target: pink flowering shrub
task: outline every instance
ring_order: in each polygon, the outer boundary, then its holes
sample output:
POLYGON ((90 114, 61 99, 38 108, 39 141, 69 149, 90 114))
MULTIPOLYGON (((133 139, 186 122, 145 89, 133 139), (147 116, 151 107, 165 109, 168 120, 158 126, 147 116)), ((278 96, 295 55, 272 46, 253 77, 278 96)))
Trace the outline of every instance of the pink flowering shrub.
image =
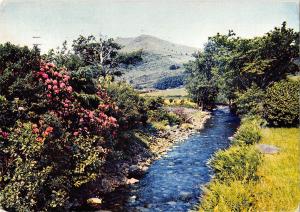
POLYGON ((70 84, 69 81, 71 77, 67 70, 63 68, 57 68, 54 64, 42 62, 40 70, 37 73, 38 80, 44 84, 45 93, 42 95, 47 99, 49 111, 55 116, 62 119, 65 124, 67 131, 71 132, 75 136, 93 134, 101 135, 108 134, 115 135, 114 131, 118 125, 116 118, 107 114, 107 111, 115 109, 113 104, 109 104, 109 99, 104 91, 99 88, 96 94, 97 96, 102 102, 97 108, 91 109, 84 108, 79 100, 74 96, 74 90, 70 84))
POLYGON ((32 50, 8 44, 4 47, 0 45, 0 206, 7 211, 67 211, 85 203, 87 198, 101 195, 112 190, 126 180, 126 168, 134 155, 140 153, 144 146, 136 149, 125 135, 134 128, 146 124, 147 116, 143 99, 132 89, 127 86, 116 85, 109 88, 101 85, 95 76, 98 76, 94 69, 83 67, 77 56, 67 62, 78 64, 69 66, 59 63, 59 66, 41 59, 38 50, 32 50), (70 67, 69 71, 64 67, 70 67))
MULTIPOLYGON (((88 196, 96 195, 107 190, 101 186, 102 179, 115 177, 103 166, 109 162, 107 158, 111 159, 114 152, 114 142, 117 138, 118 122, 114 115, 119 114, 114 102, 107 96, 106 91, 98 87, 93 94, 77 93, 70 82, 72 78, 69 72, 65 68, 57 67, 52 63, 41 61, 39 70, 33 70, 28 85, 36 90, 30 100, 21 96, 16 96, 11 101, 1 96, 2 107, 6 107, 0 112, 1 119, 6 120, 10 117, 14 117, 10 122, 10 127, 0 125, 0 205, 7 210, 28 211, 55 210, 67 210, 73 206, 73 202, 83 203, 88 196), (85 104, 83 95, 91 95, 95 100, 93 105, 85 104)), ((121 173, 114 173, 115 176, 121 173)))

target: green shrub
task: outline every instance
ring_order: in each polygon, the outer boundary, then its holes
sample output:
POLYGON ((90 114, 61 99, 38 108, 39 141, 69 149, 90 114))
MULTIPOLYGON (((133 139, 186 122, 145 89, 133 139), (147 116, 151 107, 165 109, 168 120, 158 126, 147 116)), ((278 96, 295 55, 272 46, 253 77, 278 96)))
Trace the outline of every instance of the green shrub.
POLYGON ((256 174, 257 168, 261 161, 261 157, 259 152, 254 147, 246 146, 233 146, 227 150, 223 150, 219 151, 214 155, 213 159, 211 159, 210 164, 214 171, 216 180, 220 182, 229 182, 233 180, 237 180, 245 182, 257 179, 257 175, 256 174))
POLYGON ((152 121, 160 122, 161 121, 165 121, 170 125, 178 125, 182 123, 183 121, 183 119, 176 114, 171 112, 169 112, 161 108, 157 110, 152 110, 148 111, 149 120, 152 121))
POLYGON ((242 124, 241 125, 234 136, 233 144, 239 145, 243 145, 244 144, 249 145, 257 143, 260 140, 261 136, 261 126, 263 122, 264 121, 260 118, 256 117, 247 117, 242 120, 242 124))
POLYGON ((145 99, 139 96, 139 95, 129 84, 121 82, 108 82, 105 86, 108 96, 115 102, 118 107, 120 112, 117 116, 119 124, 121 128, 130 128, 139 126, 139 122, 145 124, 148 118, 146 109, 147 105, 145 99))
POLYGON ((299 114, 300 108, 299 103, 300 93, 299 95, 300 89, 300 81, 281 81, 275 83, 267 89, 266 93, 265 104, 265 117, 271 126, 297 126, 299 123, 299 114))
POLYGON ((245 115, 258 115, 262 116, 263 114, 263 102, 265 94, 264 93, 259 87, 254 84, 244 92, 239 92, 235 95, 237 95, 237 99, 235 101, 236 107, 237 105, 237 111, 236 109, 237 114, 244 116, 245 115))
POLYGON ((155 110, 162 107, 164 104, 164 99, 161 97, 147 97, 146 100, 145 104, 147 110, 155 110))
POLYGON ((250 211, 254 209, 253 206, 254 198, 253 191, 251 190, 253 182, 249 184, 245 184, 240 181, 233 181, 228 184, 221 183, 219 182, 213 181, 208 187, 204 189, 204 197, 201 201, 201 205, 200 206, 199 211, 218 211, 222 212, 229 211, 250 211))
POLYGON ((164 131, 168 129, 169 127, 168 122, 167 120, 164 120, 160 121, 156 121, 152 122, 153 127, 158 130, 164 131))
POLYGON ((34 124, 28 123, 22 124, 18 121, 18 127, 11 133, 7 139, 0 138, 0 154, 2 159, 0 163, 0 190, 0 204, 3 208, 14 211, 29 211, 66 210, 70 208, 75 198, 79 201, 84 200, 91 192, 96 192, 99 187, 87 190, 83 196, 81 190, 89 187, 91 183, 101 176, 105 175, 102 169, 106 159, 107 153, 107 149, 104 145, 104 141, 102 137, 96 136, 85 137, 68 135, 64 138, 54 139, 52 133, 43 136, 43 139, 39 139, 38 134, 34 133, 34 124))

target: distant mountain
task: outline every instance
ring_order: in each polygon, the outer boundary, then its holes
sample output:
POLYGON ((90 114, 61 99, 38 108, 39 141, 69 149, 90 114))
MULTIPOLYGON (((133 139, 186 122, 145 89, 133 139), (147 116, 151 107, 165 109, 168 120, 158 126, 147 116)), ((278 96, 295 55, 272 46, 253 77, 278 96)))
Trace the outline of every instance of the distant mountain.
POLYGON ((173 54, 186 55, 190 55, 194 53, 197 49, 195 48, 182 45, 176 44, 170 42, 153 36, 147 35, 139 35, 141 36, 130 38, 117 38, 116 41, 124 47, 121 51, 129 52, 141 49, 145 50, 143 51, 151 52, 164 55, 173 54))
POLYGON ((143 49, 143 62, 135 66, 130 66, 121 70, 126 73, 121 77, 136 87, 143 88, 152 88, 158 80, 160 80, 166 77, 174 76, 178 76, 182 75, 184 71, 183 64, 194 58, 191 55, 198 50, 195 48, 186 46, 172 43, 168 41, 163 40, 153 36, 147 35, 141 35, 137 37, 127 38, 118 38, 114 40, 122 46, 121 52, 130 52, 139 50, 143 49))

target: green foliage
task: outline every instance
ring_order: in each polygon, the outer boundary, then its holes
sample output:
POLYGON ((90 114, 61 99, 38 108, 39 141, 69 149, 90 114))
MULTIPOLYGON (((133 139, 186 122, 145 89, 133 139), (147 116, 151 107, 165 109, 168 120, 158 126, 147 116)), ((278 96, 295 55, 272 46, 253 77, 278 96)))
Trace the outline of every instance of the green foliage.
POLYGON ((186 76, 184 75, 181 75, 177 76, 172 76, 163 78, 159 80, 154 84, 154 88, 164 90, 164 89, 180 87, 180 86, 184 85, 184 83, 186 76))
MULTIPOLYGON (((201 106, 212 105, 222 97, 222 102, 229 102, 231 106, 235 106, 239 115, 263 115, 263 101, 266 88, 274 83, 286 78, 289 75, 293 75, 299 70, 296 64, 293 63, 294 58, 298 58, 299 33, 287 27, 285 21, 281 27, 277 27, 263 36, 250 39, 245 39, 238 37, 231 31, 226 35, 217 34, 216 36, 210 37, 203 51, 195 55, 195 60, 185 65, 187 72, 191 74, 188 80, 187 88, 191 97, 201 106), (227 101, 223 98, 226 97, 227 101)), ((286 121, 278 119, 278 123, 270 123, 274 124, 292 125, 293 120, 286 121)), ((287 114, 281 114, 282 117, 287 114)))
POLYGON ((198 211, 248 211, 254 209, 253 205, 255 201, 253 188, 259 180, 258 169, 262 163, 262 156, 261 154, 254 145, 261 137, 261 127, 264 122, 260 117, 253 116, 244 118, 240 127, 234 137, 234 144, 229 149, 218 151, 210 161, 210 164, 215 174, 213 181, 206 187, 204 189, 204 194, 198 211))
POLYGON ((245 91, 243 92, 239 92, 236 94, 237 98, 236 97, 235 103, 237 107, 237 109, 236 113, 242 116, 245 115, 256 115, 263 116, 264 109, 263 107, 263 103, 265 98, 265 94, 262 89, 255 85, 253 85, 245 91))
POLYGON ((299 104, 300 94, 299 95, 300 87, 300 81, 280 81, 269 87, 266 92, 265 105, 265 117, 270 124, 274 126, 297 126, 299 123, 299 114, 300 108, 299 104))
POLYGON ((235 180, 246 182, 252 180, 256 180, 257 178, 256 172, 259 165, 261 161, 261 157, 258 151, 254 147, 242 146, 244 147, 236 146, 232 146, 229 150, 218 151, 210 162, 210 164, 214 171, 215 175, 215 179, 220 182, 226 183, 235 180))
POLYGON ((205 48, 203 53, 199 52, 200 53, 194 55, 196 61, 191 61, 185 65, 186 71, 191 75, 187 81, 186 89, 188 90, 189 95, 198 105, 204 109, 209 109, 214 106, 215 101, 218 94, 218 90, 216 78, 214 75, 213 68, 216 61, 213 57, 212 50, 214 47, 209 42, 205 47, 205 48))
MULTIPOLYGON (((119 124, 121 128, 128 129, 139 126, 139 123, 145 124, 147 120, 147 104, 144 98, 140 97, 138 93, 129 85, 125 83, 121 82, 109 82, 104 85, 108 95, 115 102, 121 113, 117 115, 119 124)), ((156 105, 153 101, 151 104, 156 105)))
POLYGON ((142 58, 143 52, 142 50, 137 50, 139 51, 135 51, 128 53, 122 53, 122 52, 118 54, 118 58, 117 58, 119 63, 122 64, 126 65, 127 66, 131 65, 135 65, 143 61, 143 56, 142 58))
POLYGON ((172 113, 160 108, 161 109, 156 110, 152 110, 148 111, 149 121, 162 122, 169 125, 178 125, 182 123, 183 121, 183 119, 174 113, 172 113))
MULTIPOLYGON (((0 155, 5 156, 1 162, 1 182, 0 203, 5 209, 23 211, 31 211, 67 209, 74 200, 74 193, 80 192, 83 186, 88 186, 91 182, 95 181, 100 174, 101 166, 104 164, 106 153, 105 147, 102 147, 104 143, 101 137, 94 137, 86 138, 82 137, 62 139, 56 140, 51 136, 45 137, 43 142, 38 141, 37 136, 33 131, 33 124, 29 123, 18 123, 18 127, 12 132, 7 140, 1 141, 1 146, 0 155)), ((77 196, 78 200, 83 197, 77 196)))
POLYGON ((147 97, 146 100, 146 102, 145 102, 147 110, 155 110, 163 106, 164 102, 164 99, 161 97, 147 97))
POLYGON ((98 39, 91 35, 87 37, 81 36, 74 40, 72 46, 74 52, 86 66, 90 66, 98 70, 100 75, 104 77, 108 75, 119 75, 120 73, 113 69, 118 66, 118 50, 122 48, 116 43, 115 43, 113 39, 105 39, 101 37, 98 39))
POLYGON ((1 95, 5 95, 7 99, 12 99, 20 94, 20 89, 18 88, 23 88, 24 92, 22 94, 26 97, 30 97, 31 95, 35 95, 33 88, 29 85, 28 80, 32 70, 39 70, 39 51, 36 49, 30 49, 27 47, 21 47, 14 45, 10 43, 6 43, 4 44, 0 44, 0 87, 1 95))
POLYGON ((260 140, 261 136, 261 127, 264 121, 261 118, 257 117, 247 117, 242 120, 242 124, 241 125, 238 129, 235 135, 234 134, 233 144, 244 145, 242 144, 251 145, 256 143, 260 140))
POLYGON ((83 66, 85 67, 81 67, 76 70, 72 71, 71 75, 72 77, 70 83, 78 93, 82 92, 90 94, 95 94, 97 91, 97 80, 100 75, 98 70, 92 67, 88 66, 83 66))
POLYGON ((232 181, 227 184, 219 182, 210 183, 209 187, 204 189, 204 197, 201 201, 201 205, 200 206, 199 211, 238 211, 253 211, 253 202, 255 201, 251 185, 254 183, 246 184, 242 183, 244 182, 238 181, 232 181))

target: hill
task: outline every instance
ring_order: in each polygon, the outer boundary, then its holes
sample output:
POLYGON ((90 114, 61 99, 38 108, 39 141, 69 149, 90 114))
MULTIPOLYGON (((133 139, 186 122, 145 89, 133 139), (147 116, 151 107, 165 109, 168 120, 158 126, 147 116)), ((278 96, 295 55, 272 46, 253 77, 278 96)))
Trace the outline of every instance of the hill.
POLYGON ((183 63, 187 62, 192 59, 192 54, 198 50, 195 48, 186 46, 172 43, 168 41, 160 39, 156 37, 148 35, 141 35, 137 37, 127 38, 117 38, 115 41, 123 47, 121 51, 126 53, 143 49, 143 62, 139 64, 120 69, 124 74, 121 78, 132 84, 134 86, 138 88, 152 88, 158 80, 171 76, 179 76, 183 74, 184 70, 183 63))

